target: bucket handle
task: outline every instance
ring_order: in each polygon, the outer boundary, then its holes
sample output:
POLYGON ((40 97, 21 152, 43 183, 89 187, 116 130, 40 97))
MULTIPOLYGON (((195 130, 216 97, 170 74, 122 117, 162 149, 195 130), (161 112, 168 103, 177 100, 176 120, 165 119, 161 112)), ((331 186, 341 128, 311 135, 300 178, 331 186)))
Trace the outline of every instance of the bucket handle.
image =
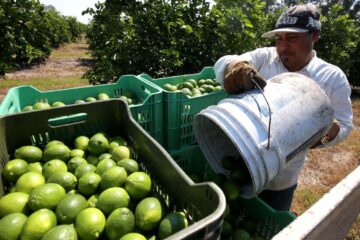
POLYGON ((268 143, 266 148, 269 149, 270 147, 270 139, 271 133, 270 135, 271 130, 271 126, 272 112, 268 101, 267 100, 266 95, 265 97, 264 93, 262 89, 254 79, 255 78, 251 78, 252 81, 255 85, 260 91, 262 95, 264 98, 269 110, 269 116, 268 133, 268 143))

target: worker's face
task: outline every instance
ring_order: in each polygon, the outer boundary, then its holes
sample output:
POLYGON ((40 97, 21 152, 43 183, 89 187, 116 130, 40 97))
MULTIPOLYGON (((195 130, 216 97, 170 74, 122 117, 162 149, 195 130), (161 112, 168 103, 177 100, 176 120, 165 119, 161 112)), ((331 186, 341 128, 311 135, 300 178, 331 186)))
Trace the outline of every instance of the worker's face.
POLYGON ((276 33, 275 38, 276 42, 276 46, 277 52, 281 60, 286 67, 290 71, 298 71, 302 69, 306 65, 309 63, 312 57, 312 51, 314 44, 319 38, 319 33, 315 32, 311 33, 305 32, 307 33, 288 33, 282 32, 284 33, 276 33))

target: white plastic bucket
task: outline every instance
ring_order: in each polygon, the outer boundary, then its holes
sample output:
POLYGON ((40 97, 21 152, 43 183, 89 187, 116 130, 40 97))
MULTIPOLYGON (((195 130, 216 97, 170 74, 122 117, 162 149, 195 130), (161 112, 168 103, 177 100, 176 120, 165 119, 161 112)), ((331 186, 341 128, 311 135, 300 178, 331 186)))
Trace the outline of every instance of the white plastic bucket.
POLYGON ((249 199, 260 193, 275 176, 284 168, 287 163, 319 141, 330 127, 333 121, 333 110, 327 96, 317 83, 301 74, 293 73, 284 73, 269 80, 262 93, 258 88, 242 94, 225 99, 218 103, 203 110, 194 117, 193 125, 196 138, 205 156, 216 173, 222 173, 228 176, 229 172, 223 168, 221 161, 226 155, 243 158, 251 177, 251 181, 241 187, 242 196, 249 199))

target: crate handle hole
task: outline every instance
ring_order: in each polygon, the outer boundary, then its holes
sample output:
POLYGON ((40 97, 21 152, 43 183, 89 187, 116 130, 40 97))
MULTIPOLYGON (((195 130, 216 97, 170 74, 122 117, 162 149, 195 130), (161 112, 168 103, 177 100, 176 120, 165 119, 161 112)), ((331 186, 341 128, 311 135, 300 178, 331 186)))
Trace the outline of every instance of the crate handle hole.
POLYGON ((49 119, 48 122, 49 126, 54 127, 60 127, 66 125, 72 125, 82 123, 86 121, 88 117, 87 113, 76 113, 78 114, 73 114, 49 119))

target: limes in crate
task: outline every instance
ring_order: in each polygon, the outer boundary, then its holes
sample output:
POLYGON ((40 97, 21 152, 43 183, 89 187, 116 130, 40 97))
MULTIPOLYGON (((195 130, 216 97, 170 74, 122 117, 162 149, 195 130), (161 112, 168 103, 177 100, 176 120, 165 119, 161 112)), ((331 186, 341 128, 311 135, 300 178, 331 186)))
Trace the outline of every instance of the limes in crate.
POLYGON ((42 150, 38 147, 29 145, 27 146, 23 146, 15 150, 14 156, 18 159, 22 159, 28 162, 29 163, 41 161, 43 154, 42 150))
POLYGON ((105 229, 106 219, 104 215, 99 209, 95 208, 87 208, 83 210, 82 210, 76 218, 75 225, 76 232, 77 232, 80 239, 93 240, 99 238, 101 234, 104 230, 105 229))
POLYGON ((135 221, 136 225, 140 230, 144 231, 148 231, 152 230, 156 228, 160 222, 162 218, 162 207, 160 202, 157 198, 153 197, 147 197, 149 198, 145 198, 138 203, 135 210, 135 221))
POLYGON ((105 159, 111 159, 111 154, 107 152, 102 154, 98 157, 99 161, 105 159))
POLYGON ((98 164, 100 160, 97 156, 91 155, 89 155, 86 159, 87 163, 91 164, 95 166, 97 166, 97 164, 98 164))
POLYGON ((83 159, 86 155, 84 150, 78 149, 72 149, 70 152, 70 159, 74 157, 83 157, 83 159))
POLYGON ((28 167, 28 171, 30 172, 31 171, 37 172, 41 174, 42 174, 42 172, 43 164, 40 162, 33 162, 35 163, 30 163, 28 167))
POLYGON ((43 165, 42 172, 45 178, 47 179, 51 175, 54 173, 63 172, 67 172, 67 164, 63 161, 58 159, 54 159, 47 162, 43 165))
POLYGON ((70 157, 70 150, 66 145, 62 144, 56 144, 51 146, 50 146, 45 149, 43 157, 45 161, 49 161, 54 159, 58 159, 64 161, 68 161, 68 160, 70 157))
POLYGON ((113 211, 108 217, 106 223, 105 229, 106 235, 109 240, 117 240, 121 237, 128 233, 130 233, 134 231, 135 223, 135 217, 133 213, 130 209, 126 208, 118 208, 113 211))
POLYGON ((124 207, 128 207, 130 201, 130 197, 126 190, 120 187, 113 187, 107 189, 100 193, 99 197, 96 204, 96 207, 102 210, 105 214, 106 215, 108 215, 113 211, 118 208, 124 207))
POLYGON ((49 142, 45 145, 44 151, 45 150, 50 147, 57 145, 63 145, 65 144, 61 141, 57 140, 53 140, 49 142))
POLYGON ((40 210, 33 212, 28 218, 23 227, 20 237, 20 239, 40 239, 51 229, 57 225, 57 221, 55 213, 48 209, 40 209, 40 210))
POLYGON ((0 218, 12 213, 27 213, 29 209, 28 208, 29 194, 20 192, 15 192, 7 194, 0 199, 0 218))
POLYGON ((147 240, 147 238, 143 235, 139 233, 133 232, 135 233, 129 233, 120 238, 119 240, 147 240))
POLYGON ((129 159, 130 157, 130 149, 128 147, 124 146, 118 146, 114 148, 111 154, 111 158, 115 161, 117 162, 123 159, 129 159))
POLYGON ((20 176, 16 183, 16 191, 21 192, 28 193, 28 195, 31 191, 33 189, 38 186, 45 184, 45 177, 41 174, 37 172, 30 171, 20 176))
POLYGON ((96 167, 94 165, 86 163, 87 164, 81 164, 76 168, 74 173, 78 180, 85 174, 87 173, 94 172, 96 171, 96 167))
POLYGON ((92 97, 87 97, 85 100, 85 102, 93 102, 97 101, 96 98, 92 97))
POLYGON ((19 239, 20 234, 23 227, 27 219, 27 216, 22 213, 13 213, 1 218, 0 223, 0 240, 14 240, 19 239))
POLYGON ((76 189, 75 188, 77 184, 77 179, 75 175, 73 173, 69 172, 55 172, 48 177, 47 182, 48 183, 56 183, 60 185, 64 188, 66 192, 68 192, 74 189, 76 189))
POLYGON ((45 102, 37 102, 33 105, 33 109, 36 110, 48 109, 51 108, 50 104, 45 102))
POLYGON ((104 159, 100 161, 97 165, 96 170, 95 172, 101 176, 105 171, 115 166, 116 166, 116 162, 111 159, 104 159))
POLYGON ((177 86, 167 83, 168 84, 164 84, 163 87, 165 90, 173 92, 177 90, 178 90, 177 86))
POLYGON ((90 207, 96 207, 96 204, 98 200, 99 196, 99 194, 94 194, 88 198, 87 202, 87 206, 90 207))
POLYGON ((55 211, 57 218, 58 222, 62 224, 67 224, 74 223, 77 216, 81 211, 88 207, 87 201, 84 196, 83 196, 79 194, 69 194, 71 195, 67 195, 62 199, 61 199, 57 206, 55 211))
POLYGON ((108 147, 109 144, 107 139, 103 134, 99 133, 97 133, 90 138, 88 145, 88 151, 92 154, 97 156, 107 151, 108 147))
POLYGON ((66 104, 60 101, 55 101, 57 102, 53 102, 51 105, 51 107, 57 107, 66 106, 66 104))
POLYGON ((91 195, 96 193, 98 189, 101 178, 100 175, 97 174, 93 172, 88 172, 81 176, 78 181, 78 189, 80 193, 86 196, 91 196, 91 195))
POLYGON ((114 187, 118 187, 122 186, 125 182, 128 176, 126 171, 125 168, 117 166, 115 166, 111 168, 106 170, 101 176, 100 186, 102 190, 109 189, 107 188, 114 187))
POLYGON ((105 93, 102 93, 98 94, 98 100, 108 100, 111 98, 105 93))
POLYGON ((150 194, 152 185, 151 179, 149 175, 148 175, 144 172, 134 172, 128 176, 125 182, 125 187, 126 191, 130 194, 131 198, 136 200, 140 200, 146 197, 150 194))
POLYGON ((187 227, 188 226, 188 222, 184 212, 172 212, 168 214, 161 220, 161 221, 158 228, 158 235, 160 239, 163 239, 187 227))
POLYGON ((76 137, 74 141, 74 145, 76 149, 80 149, 86 151, 88 148, 88 144, 90 139, 86 136, 79 136, 77 137, 76 137))
POLYGON ((52 209, 55 208, 62 198, 65 197, 65 191, 63 187, 58 184, 54 183, 47 183, 45 184, 37 187, 33 189, 29 195, 29 199, 28 204, 31 210, 35 211, 44 208, 52 209))
POLYGON ((72 224, 70 225, 59 225, 49 230, 42 238, 42 240, 77 240, 77 234, 75 229, 73 225, 72 224))
POLYGON ((87 163, 86 159, 85 159, 81 157, 74 157, 70 159, 67 164, 68 171, 74 173, 77 167, 83 164, 87 164, 87 163))
POLYGON ((29 164, 25 161, 21 159, 13 159, 6 163, 6 164, 3 169, 2 174, 5 179, 11 182, 13 182, 17 180, 20 176, 28 171, 28 168, 29 164))
POLYGON ((34 106, 28 105, 22 108, 22 112, 26 112, 31 111, 35 108, 32 107, 34 106))
POLYGON ((132 159, 123 159, 117 162, 117 166, 124 167, 128 175, 130 175, 130 174, 135 172, 139 170, 139 166, 136 160, 132 159))

